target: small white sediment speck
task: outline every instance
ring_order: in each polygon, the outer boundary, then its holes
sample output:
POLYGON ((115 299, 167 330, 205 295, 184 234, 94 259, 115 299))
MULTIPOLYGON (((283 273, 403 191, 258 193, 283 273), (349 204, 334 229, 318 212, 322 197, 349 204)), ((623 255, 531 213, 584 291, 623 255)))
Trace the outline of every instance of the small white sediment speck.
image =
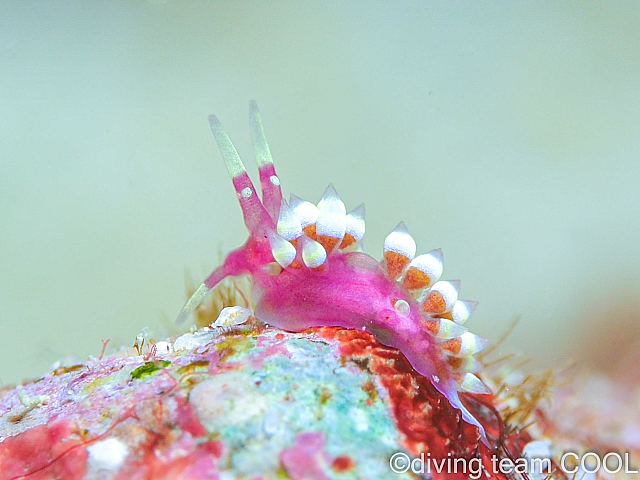
POLYGON ((363 432, 367 430, 369 426, 366 415, 364 411, 358 408, 351 408, 349 412, 350 416, 353 420, 356 432, 363 432))
POLYGON ((433 375, 432 378, 434 382, 439 383, 440 381, 439 377, 437 375, 433 375))
POLYGON ((156 354, 159 355, 164 355, 170 353, 172 350, 171 344, 165 341, 160 341, 155 344, 156 348, 156 354))
POLYGON ((128 453, 128 449, 126 445, 116 438, 112 437, 102 441, 99 441, 86 448, 89 454, 89 463, 92 468, 96 470, 106 470, 115 471, 121 466, 128 453))

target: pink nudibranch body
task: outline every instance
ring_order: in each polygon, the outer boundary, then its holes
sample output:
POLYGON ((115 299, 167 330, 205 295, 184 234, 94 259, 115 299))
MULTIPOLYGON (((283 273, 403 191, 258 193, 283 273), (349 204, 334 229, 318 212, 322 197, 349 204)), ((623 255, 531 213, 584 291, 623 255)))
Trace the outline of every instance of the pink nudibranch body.
POLYGON ((400 349, 417 372, 429 378, 434 387, 446 397, 452 406, 460 410, 465 421, 478 427, 484 442, 486 438, 482 425, 461 402, 458 392, 491 393, 474 374, 481 366, 472 356, 486 346, 486 340, 471 334, 463 325, 475 308, 477 303, 458 299, 459 281, 438 281, 442 271, 442 254, 439 249, 416 257, 416 244, 402 221, 385 240, 382 262, 361 251, 364 226, 364 204, 347 213, 333 186, 329 185, 317 206, 294 196, 287 203, 283 198, 256 104, 250 103, 250 123, 262 193, 261 201, 232 142, 216 117, 209 116, 211 128, 233 182, 250 236, 243 246, 229 253, 222 264, 207 277, 184 306, 175 323, 182 323, 204 298, 220 281, 229 276, 251 275, 253 282, 253 296, 256 302, 255 315, 262 322, 289 331, 301 331, 318 325, 368 330, 381 344, 400 349))

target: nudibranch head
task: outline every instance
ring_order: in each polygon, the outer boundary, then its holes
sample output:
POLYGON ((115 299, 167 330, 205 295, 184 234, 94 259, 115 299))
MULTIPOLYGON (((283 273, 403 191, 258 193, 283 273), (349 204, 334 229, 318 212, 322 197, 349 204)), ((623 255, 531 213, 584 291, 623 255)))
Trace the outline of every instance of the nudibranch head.
POLYGON ((329 184, 317 205, 292 195, 288 202, 284 199, 255 101, 250 103, 250 123, 262 194, 260 199, 232 142, 216 117, 209 116, 211 128, 233 182, 249 235, 244 245, 228 254, 223 263, 208 276, 183 307, 176 322, 181 324, 212 289, 228 276, 250 275, 253 281, 252 294, 256 303, 255 317, 262 322, 289 331, 301 331, 311 327, 332 326, 370 331, 381 344, 400 349, 417 372, 429 378, 434 387, 446 397, 452 406, 460 410, 464 420, 478 427, 482 438, 486 441, 483 427, 461 401, 457 392, 491 393, 475 374, 482 366, 473 356, 486 346, 486 340, 470 333, 464 325, 476 307, 476 302, 458 299, 460 281, 439 281, 443 268, 443 255, 440 249, 416 256, 416 243, 402 221, 384 240, 383 257, 380 262, 362 251, 362 242, 365 231, 365 207, 361 205, 348 212, 333 186, 329 184))

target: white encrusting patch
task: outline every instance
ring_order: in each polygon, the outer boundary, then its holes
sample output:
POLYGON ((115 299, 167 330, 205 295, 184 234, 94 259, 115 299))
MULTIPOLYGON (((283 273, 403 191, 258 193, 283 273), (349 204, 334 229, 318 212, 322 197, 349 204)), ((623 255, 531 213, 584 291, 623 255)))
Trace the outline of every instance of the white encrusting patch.
POLYGON ((196 384, 188 395, 189 402, 194 408, 197 416, 201 423, 210 431, 218 431, 228 427, 237 428, 250 422, 254 419, 259 420, 270 409, 269 397, 260 392, 257 386, 240 372, 231 371, 224 373, 219 373, 196 384))
POLYGON ((96 470, 104 470, 115 471, 121 466, 128 453, 128 449, 126 445, 116 438, 110 438, 96 442, 86 448, 89 455, 88 460, 90 467, 96 470))
POLYGON ((310 202, 302 199, 292 194, 290 197, 289 205, 301 223, 302 228, 304 228, 315 223, 319 214, 317 206, 310 202))
POLYGON ((367 418, 367 414, 362 410, 353 406, 349 411, 349 416, 352 420, 356 432, 366 432, 369 428, 369 424, 367 418))
POLYGON ((283 198, 282 200, 277 225, 277 233, 286 240, 291 241, 296 239, 302 235, 302 226, 298 218, 283 198))
POLYGON ((173 344, 174 351, 189 350, 208 344, 217 334, 211 330, 202 330, 191 333, 187 333, 177 338, 173 344))
POLYGON ((385 239, 383 248, 384 252, 394 252, 402 255, 406 257, 410 260, 414 258, 416 251, 416 245, 415 241, 410 234, 405 226, 404 222, 400 222, 389 235, 385 239))
POLYGON ((271 175, 269 179, 271 183, 275 186, 280 186, 280 182, 279 178, 275 175, 271 175))
POLYGON ((241 196, 244 198, 248 198, 252 195, 252 191, 251 188, 247 187, 245 187, 241 192, 241 196))

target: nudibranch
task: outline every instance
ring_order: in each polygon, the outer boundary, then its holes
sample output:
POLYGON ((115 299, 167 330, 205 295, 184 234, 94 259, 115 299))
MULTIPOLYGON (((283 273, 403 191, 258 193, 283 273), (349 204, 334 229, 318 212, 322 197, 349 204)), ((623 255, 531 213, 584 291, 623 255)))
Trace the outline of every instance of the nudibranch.
POLYGON ((487 345, 486 340, 469 332, 464 324, 477 306, 476 302, 458 299, 459 281, 439 281, 443 268, 443 253, 438 249, 416 256, 416 243, 402 222, 385 238, 381 262, 361 250, 365 228, 365 208, 363 204, 348 212, 332 184, 328 185, 317 205, 292 195, 288 202, 283 198, 280 183, 264 133, 257 105, 252 101, 250 105, 250 123, 262 194, 260 199, 242 161, 224 128, 214 114, 209 117, 210 126, 234 185, 249 235, 244 245, 228 254, 221 265, 208 276, 185 304, 176 321, 181 324, 219 282, 230 276, 251 275, 253 284, 252 292, 256 305, 254 314, 259 321, 289 331, 299 332, 312 327, 325 326, 367 330, 381 343, 400 350, 418 373, 428 378, 436 389, 460 412, 465 421, 478 427, 481 437, 486 441, 483 427, 461 401, 458 392, 491 393, 475 374, 482 366, 473 356, 487 345))

